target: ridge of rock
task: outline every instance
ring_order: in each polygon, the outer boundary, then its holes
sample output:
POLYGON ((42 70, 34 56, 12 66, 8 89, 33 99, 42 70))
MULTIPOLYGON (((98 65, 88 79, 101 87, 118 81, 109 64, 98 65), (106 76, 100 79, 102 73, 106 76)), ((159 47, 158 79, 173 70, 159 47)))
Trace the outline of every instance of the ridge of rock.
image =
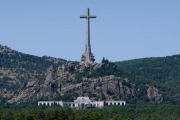
MULTIPOLYGON (((12 103, 17 103, 21 101, 27 102, 28 101, 30 102, 34 100, 41 99, 45 99, 45 98, 50 100, 58 98, 63 96, 64 95, 69 94, 73 97, 82 96, 88 96, 93 100, 97 101, 98 100, 118 100, 127 98, 129 94, 133 97, 135 97, 137 93, 141 88, 139 88, 136 84, 132 83, 128 83, 128 78, 123 78, 120 76, 116 76, 112 74, 108 75, 101 76, 95 77, 87 77, 86 74, 92 74, 93 70, 97 70, 102 68, 103 67, 109 66, 111 65, 110 61, 108 64, 102 63, 86 64, 82 64, 82 63, 77 65, 72 62, 67 63, 62 65, 57 68, 53 67, 55 66, 50 66, 47 70, 43 79, 41 80, 32 80, 25 84, 18 90, 18 94, 12 99, 7 102, 12 103), (80 75, 83 74, 81 77, 77 78, 77 75, 80 75), (123 82, 127 83, 129 84, 123 84, 125 83, 123 82)), ((159 94, 158 90, 154 86, 150 86, 147 91, 146 90, 148 99, 153 100, 153 97, 155 100, 153 101, 159 103, 163 101, 161 94, 159 94)), ((112 64, 113 68, 116 68, 116 66, 112 64)))

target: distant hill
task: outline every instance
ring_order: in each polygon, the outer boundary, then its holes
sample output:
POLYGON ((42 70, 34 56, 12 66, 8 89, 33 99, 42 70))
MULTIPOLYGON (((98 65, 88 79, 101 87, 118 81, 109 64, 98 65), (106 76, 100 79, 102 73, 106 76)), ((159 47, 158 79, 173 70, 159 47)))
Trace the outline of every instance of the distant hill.
POLYGON ((133 74, 147 78, 157 82, 157 83, 166 85, 171 86, 177 88, 179 88, 180 86, 180 55, 173 55, 173 56, 148 58, 138 59, 131 60, 119 62, 114 63, 118 66, 118 68, 131 72, 133 74))
POLYGON ((131 73, 135 75, 141 76, 155 82, 159 85, 162 85, 161 91, 167 91, 165 92, 164 93, 164 100, 167 101, 172 101, 172 103, 179 103, 180 93, 180 55, 172 55, 174 56, 159 57, 145 58, 141 59, 137 59, 119 62, 115 62, 119 69, 122 69, 131 73))
POLYGON ((67 60, 54 58, 52 57, 45 56, 41 57, 36 56, 22 53, 11 49, 9 47, 0 45, 0 89, 0 96, 6 97, 10 97, 12 95, 17 92, 21 85, 26 82, 33 79, 33 80, 37 80, 41 78, 42 78, 48 67, 52 65, 57 66, 61 65, 67 62, 67 60))
POLYGON ((46 56, 40 57, 32 55, 25 54, 11 49, 9 47, 0 45, 0 100, 0 104, 7 103, 11 103, 30 102, 38 100, 56 100, 71 101, 78 96, 89 96, 93 100, 126 100, 128 104, 144 104, 153 103, 176 104, 180 104, 179 95, 179 84, 177 84, 179 81, 179 69, 178 65, 180 57, 179 55, 161 58, 149 58, 134 60, 112 63, 104 58, 101 63, 95 63, 91 65, 81 64, 77 62, 73 62, 62 59, 55 58, 46 56))

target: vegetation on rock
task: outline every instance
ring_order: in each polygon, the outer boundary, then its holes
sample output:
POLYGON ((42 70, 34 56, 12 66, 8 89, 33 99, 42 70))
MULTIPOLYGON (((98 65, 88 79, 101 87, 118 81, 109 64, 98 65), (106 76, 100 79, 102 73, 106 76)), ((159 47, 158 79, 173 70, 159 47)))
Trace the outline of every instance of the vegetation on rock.
POLYGON ((113 63, 104 58, 103 58, 101 63, 96 63, 93 65, 88 66, 64 60, 45 56, 41 57, 25 54, 12 50, 9 48, 4 46, 0 46, 0 88, 0 96, 1 104, 7 103, 8 100, 10 104, 11 103, 30 102, 37 100, 57 100, 72 101, 78 96, 89 96, 93 100, 126 100, 128 104, 142 104, 151 103, 176 104, 180 104, 179 95, 179 68, 178 68, 180 61, 180 55, 171 56, 163 58, 150 58, 126 61, 113 63))

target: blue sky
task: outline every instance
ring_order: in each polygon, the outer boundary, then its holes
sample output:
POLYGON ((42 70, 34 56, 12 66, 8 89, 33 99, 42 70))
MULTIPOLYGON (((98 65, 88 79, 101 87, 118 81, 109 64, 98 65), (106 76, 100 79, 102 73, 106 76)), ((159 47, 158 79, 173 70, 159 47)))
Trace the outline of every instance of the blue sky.
POLYGON ((103 56, 111 61, 120 61, 140 58, 149 57, 159 57, 168 56, 176 54, 180 54, 180 0, 113 0, 111 1, 107 0, 0 0, 0 44, 9 46, 11 48, 24 53, 40 56, 44 55, 76 61, 80 61, 81 55, 85 51, 86 29, 86 20, 78 17, 86 14, 86 8, 89 7, 91 15, 96 15, 98 18, 90 20, 91 36, 91 43, 92 51, 95 56, 96 62, 100 62, 103 56))

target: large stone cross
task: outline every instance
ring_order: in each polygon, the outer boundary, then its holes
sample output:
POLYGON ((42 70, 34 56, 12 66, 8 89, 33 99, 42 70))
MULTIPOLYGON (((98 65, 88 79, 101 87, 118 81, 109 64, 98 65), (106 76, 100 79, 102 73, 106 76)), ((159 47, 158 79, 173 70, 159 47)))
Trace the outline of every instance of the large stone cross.
POLYGON ((92 18, 96 18, 96 16, 94 15, 89 15, 89 8, 87 8, 86 15, 81 15, 80 18, 86 18, 87 19, 86 26, 86 45, 90 45, 90 20, 88 19, 92 18))
POLYGON ((90 37, 90 18, 96 18, 96 16, 94 15, 89 15, 89 8, 87 8, 87 9, 86 13, 87 11, 86 15, 81 15, 80 18, 86 18, 87 19, 86 26, 86 48, 85 52, 82 56, 81 61, 83 63, 93 63, 95 60, 93 54, 91 52, 90 37))

